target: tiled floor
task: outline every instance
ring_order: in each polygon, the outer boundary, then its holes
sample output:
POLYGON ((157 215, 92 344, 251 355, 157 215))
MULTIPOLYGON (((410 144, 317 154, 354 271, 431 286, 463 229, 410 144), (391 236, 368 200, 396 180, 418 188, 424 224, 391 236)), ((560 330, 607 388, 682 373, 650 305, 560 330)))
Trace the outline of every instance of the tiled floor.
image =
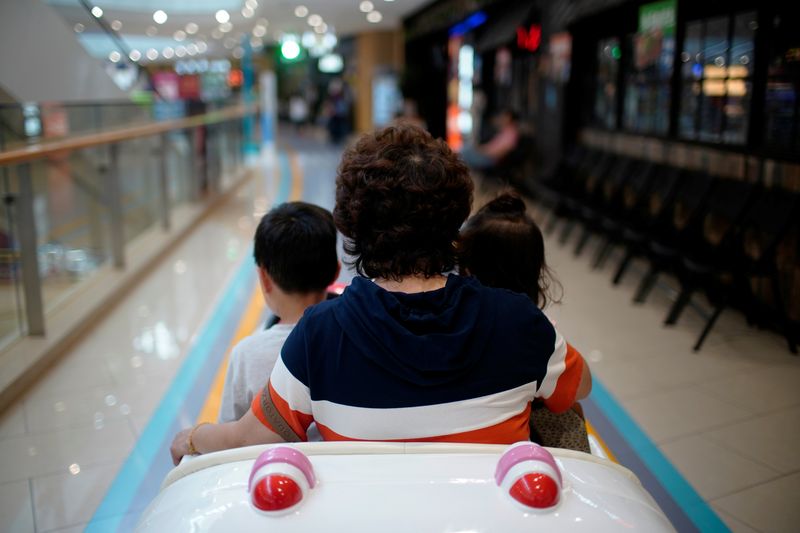
POLYGON ((690 350, 702 328, 702 318, 691 308, 685 311, 676 327, 661 326, 671 302, 669 286, 677 286, 668 277, 643 306, 630 303, 643 270, 643 263, 616 288, 611 284, 614 260, 601 271, 591 270, 592 245, 576 259, 572 252, 575 239, 562 247, 554 236, 546 238, 547 258, 564 288, 563 303, 547 310, 559 327, 590 361, 593 371, 666 456, 733 531, 798 531, 800 508, 800 358, 790 355, 782 336, 748 327, 740 314, 726 310, 711 333, 699 354, 690 350))
MULTIPOLYGON (((590 269, 591 244, 580 259, 548 238, 548 259, 564 288, 563 302, 547 310, 567 337, 589 360, 594 373, 733 531, 796 531, 800 518, 800 386, 800 359, 789 355, 780 336, 748 328, 736 312, 725 312, 700 353, 690 351, 702 321, 689 309, 676 327, 665 328, 661 324, 670 302, 668 291, 656 290, 646 304, 634 307, 630 302, 639 273, 631 272, 620 287, 610 285, 611 265, 599 273, 590 269)), ((84 340, 12 408, 0 417, 0 531, 80 531, 92 514, 162 396, 231 273, 247 251, 256 218, 270 204, 275 188, 269 171, 202 224, 84 340)), ((301 145, 299 158, 305 178, 304 198, 331 207, 335 155, 301 145)))

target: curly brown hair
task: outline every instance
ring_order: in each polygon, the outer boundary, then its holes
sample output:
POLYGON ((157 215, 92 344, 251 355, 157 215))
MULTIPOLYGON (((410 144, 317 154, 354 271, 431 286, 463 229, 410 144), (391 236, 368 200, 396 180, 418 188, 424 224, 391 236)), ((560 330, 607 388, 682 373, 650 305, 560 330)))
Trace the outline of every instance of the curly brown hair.
POLYGON ((336 187, 336 204, 333 212, 335 224, 345 237, 345 251, 353 257, 351 263, 359 274, 371 277, 397 280, 410 275, 434 276, 455 268, 455 242, 461 225, 466 219, 471 209, 473 185, 468 169, 444 141, 434 138, 426 131, 410 124, 398 124, 363 135, 344 153, 337 172, 336 187))

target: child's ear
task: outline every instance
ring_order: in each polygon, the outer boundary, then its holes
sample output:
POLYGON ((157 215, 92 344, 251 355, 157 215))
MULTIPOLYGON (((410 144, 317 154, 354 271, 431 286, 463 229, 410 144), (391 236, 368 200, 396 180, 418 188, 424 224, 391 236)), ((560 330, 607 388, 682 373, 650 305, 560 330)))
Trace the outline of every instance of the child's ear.
POLYGON ((273 286, 273 282, 266 270, 262 268, 257 269, 259 281, 261 285, 262 289, 266 294, 272 292, 273 286))

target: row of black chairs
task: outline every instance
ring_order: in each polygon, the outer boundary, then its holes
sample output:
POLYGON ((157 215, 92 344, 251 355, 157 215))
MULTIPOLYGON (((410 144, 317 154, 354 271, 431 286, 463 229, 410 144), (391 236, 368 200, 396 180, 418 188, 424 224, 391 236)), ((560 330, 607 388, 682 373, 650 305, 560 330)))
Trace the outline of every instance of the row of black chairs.
POLYGON ((593 260, 594 269, 604 267, 615 247, 623 246, 624 251, 614 271, 613 283, 618 284, 628 272, 633 258, 647 258, 648 268, 635 293, 634 302, 644 303, 662 273, 672 273, 680 283, 679 295, 665 318, 665 325, 675 324, 695 293, 704 292, 713 306, 694 349, 698 351, 725 307, 736 306, 744 311, 749 324, 776 325, 782 330, 792 353, 797 353, 796 343, 778 261, 778 250, 788 231, 800 221, 797 195, 782 189, 764 187, 753 182, 715 177, 703 172, 683 170, 675 167, 579 147, 569 152, 549 179, 538 181, 533 191, 536 198, 550 204, 552 216, 544 229, 552 233, 559 221, 564 221, 558 240, 565 244, 574 230, 581 230, 573 252, 579 257, 593 234, 602 239, 593 260), (764 295, 753 288, 754 278, 769 279, 772 301, 766 305, 764 295))

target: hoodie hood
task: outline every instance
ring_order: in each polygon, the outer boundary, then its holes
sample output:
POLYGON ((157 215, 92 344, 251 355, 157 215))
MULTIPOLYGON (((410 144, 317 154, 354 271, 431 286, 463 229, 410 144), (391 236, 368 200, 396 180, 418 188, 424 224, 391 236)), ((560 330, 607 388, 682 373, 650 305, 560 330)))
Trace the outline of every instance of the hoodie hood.
POLYGON ((483 357, 494 327, 495 303, 484 295, 486 291, 476 279, 450 274, 444 288, 428 292, 409 294, 386 291, 368 279, 357 276, 345 291, 335 308, 335 316, 345 334, 362 351, 363 356, 403 380, 419 386, 437 386, 460 379, 483 357))

